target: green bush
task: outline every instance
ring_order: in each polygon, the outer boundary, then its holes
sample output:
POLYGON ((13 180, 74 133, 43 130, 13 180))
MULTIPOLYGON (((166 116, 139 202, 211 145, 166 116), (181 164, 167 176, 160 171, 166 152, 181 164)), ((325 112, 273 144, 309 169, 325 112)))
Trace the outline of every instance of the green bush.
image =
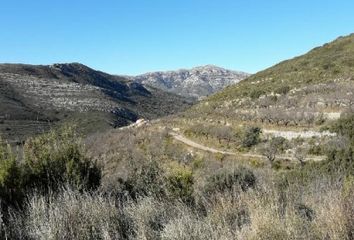
POLYGON ((350 146, 348 146, 344 149, 333 149, 328 152, 327 157, 328 157, 328 161, 326 166, 329 172, 335 174, 339 173, 339 172, 345 175, 354 175, 354 147, 350 146))
POLYGON ((335 132, 343 136, 347 136, 352 142, 354 145, 354 113, 353 113, 349 115, 341 118, 337 121, 331 126, 330 130, 335 132))
POLYGON ((29 186, 44 189, 51 188, 56 189, 63 184, 69 184, 81 188, 93 189, 99 186, 101 177, 101 172, 98 166, 85 156, 83 147, 81 143, 80 138, 76 132, 74 127, 66 126, 57 130, 53 130, 50 132, 27 140, 24 149, 24 166, 26 170, 26 181, 29 186))
POLYGON ((170 195, 172 197, 175 199, 181 199, 183 202, 188 203, 193 203, 193 186, 194 182, 193 173, 191 170, 186 167, 175 167, 167 177, 167 188, 170 195))
POLYGON ((326 166, 328 171, 334 174, 340 172, 346 175, 350 174, 354 175, 354 113, 341 118, 333 124, 330 129, 345 138, 337 140, 340 142, 339 146, 333 145, 335 146, 328 146, 326 150, 327 154, 328 161, 326 166), (349 138, 349 142, 344 140, 349 138))
POLYGON ((17 160, 17 156, 12 152, 10 145, 6 144, 0 138, 0 197, 1 203, 6 205, 11 204, 16 204, 21 199, 23 191, 22 190, 22 178, 21 169, 19 165, 16 160, 17 160))
POLYGON ((259 143, 261 130, 259 127, 248 127, 245 131, 242 141, 242 146, 248 148, 249 148, 259 143))
POLYGON ((257 89, 253 89, 249 94, 249 97, 252 99, 257 99, 261 96, 265 94, 265 91, 257 89))

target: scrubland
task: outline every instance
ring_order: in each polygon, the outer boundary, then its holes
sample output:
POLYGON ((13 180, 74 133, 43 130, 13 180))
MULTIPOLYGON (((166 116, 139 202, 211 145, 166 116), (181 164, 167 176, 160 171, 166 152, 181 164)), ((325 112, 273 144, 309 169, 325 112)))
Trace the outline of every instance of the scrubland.
MULTIPOLYGON (((332 139, 319 139, 318 145, 312 145, 311 140, 298 139, 291 141, 278 138, 263 138, 262 129, 255 126, 240 128, 232 126, 232 131, 225 126, 208 127, 209 132, 197 125, 179 130, 184 134, 213 143, 220 143, 219 147, 230 148, 236 151, 257 151, 265 157, 256 159, 210 153, 188 147, 174 140, 169 133, 172 129, 160 127, 166 122, 159 122, 137 128, 111 131, 84 138, 77 133, 74 127, 67 126, 27 140, 22 149, 11 147, 1 140, 0 157, 1 237, 5 239, 354 239, 354 179, 353 150, 354 128, 353 115, 349 115, 328 125, 329 130, 338 134, 332 139), (302 157, 309 154, 310 146, 320 146, 320 153, 327 157, 321 162, 301 161, 302 157), (306 150, 294 152, 300 160, 290 161, 276 158, 277 154, 288 149, 295 149, 300 146, 306 150), (267 156, 276 150, 275 159, 267 156)), ((170 127, 176 127, 172 121, 170 127)))

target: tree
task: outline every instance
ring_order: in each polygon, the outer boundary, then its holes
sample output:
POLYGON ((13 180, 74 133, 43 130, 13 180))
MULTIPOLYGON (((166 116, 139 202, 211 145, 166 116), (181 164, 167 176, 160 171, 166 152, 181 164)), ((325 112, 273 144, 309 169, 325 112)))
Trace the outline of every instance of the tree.
POLYGON ((295 148, 294 154, 295 160, 296 158, 299 162, 302 168, 305 164, 306 155, 308 154, 308 149, 302 146, 300 146, 295 148))
POLYGON ((227 143, 228 144, 231 142, 234 137, 234 132, 232 128, 228 126, 222 126, 218 127, 215 127, 210 130, 213 136, 215 136, 218 140, 220 144, 222 140, 225 140, 227 143))
POLYGON ((273 166, 276 156, 276 155, 278 151, 276 147, 268 142, 261 146, 260 151, 263 156, 265 156, 272 166, 273 166))
POLYGON ((273 166, 277 153, 284 150, 284 147, 286 139, 282 137, 276 137, 274 138, 273 138, 262 146, 260 150, 262 155, 264 155, 270 163, 273 166))

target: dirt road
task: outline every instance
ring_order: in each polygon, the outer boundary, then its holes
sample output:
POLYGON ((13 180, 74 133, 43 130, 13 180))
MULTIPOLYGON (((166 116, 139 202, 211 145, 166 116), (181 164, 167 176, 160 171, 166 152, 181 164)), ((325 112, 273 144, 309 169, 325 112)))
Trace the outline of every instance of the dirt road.
MULTIPOLYGON (((205 151, 211 152, 214 153, 219 153, 227 155, 236 155, 245 157, 254 158, 265 159, 265 157, 261 155, 257 154, 239 153, 220 150, 202 145, 197 143, 174 131, 169 132, 169 133, 172 137, 178 141, 183 143, 191 147, 205 151)), ((309 160, 316 161, 322 161, 326 159, 326 157, 324 156, 312 156, 305 159, 307 161, 311 161, 309 160)), ((278 155, 277 158, 283 159, 296 160, 294 157, 285 155, 278 155)))

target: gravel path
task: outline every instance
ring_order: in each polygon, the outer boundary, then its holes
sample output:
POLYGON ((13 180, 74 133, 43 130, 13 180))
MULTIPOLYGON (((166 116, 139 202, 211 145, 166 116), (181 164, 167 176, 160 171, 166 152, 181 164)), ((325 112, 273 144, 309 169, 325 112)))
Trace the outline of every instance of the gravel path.
MULTIPOLYGON (((231 152, 220 150, 202 145, 195 142, 174 131, 169 132, 169 133, 172 137, 178 141, 183 143, 191 147, 205 151, 211 152, 214 153, 219 153, 227 155, 236 155, 245 157, 254 158, 265 159, 264 155, 255 154, 241 153, 231 152)), ((314 156, 304 159, 307 161, 311 160, 314 161, 322 161, 326 159, 326 157, 324 156, 314 156)), ((286 155, 278 155, 277 158, 287 159, 296 161, 296 158, 286 155)))

